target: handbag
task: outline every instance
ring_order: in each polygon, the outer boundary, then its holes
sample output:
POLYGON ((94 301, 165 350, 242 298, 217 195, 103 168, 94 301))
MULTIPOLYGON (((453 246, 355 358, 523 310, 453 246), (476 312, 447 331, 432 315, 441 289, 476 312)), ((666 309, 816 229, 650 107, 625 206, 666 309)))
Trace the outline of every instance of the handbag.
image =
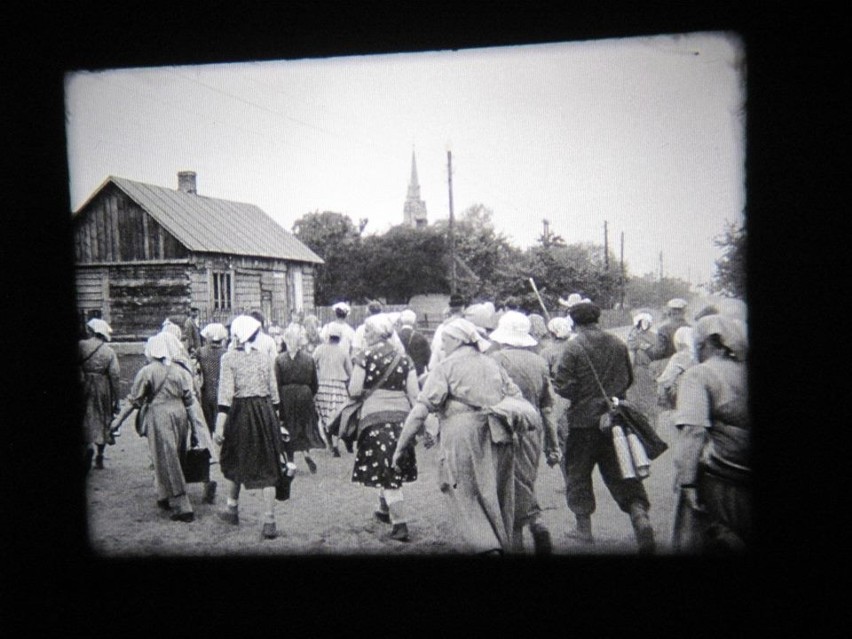
POLYGON ((278 501, 285 501, 290 498, 291 486, 293 478, 290 474, 287 463, 287 461, 280 463, 279 475, 275 487, 275 499, 278 501))
POLYGON ((181 461, 181 466, 186 483, 203 483, 210 481, 210 461, 211 455, 209 450, 205 448, 190 448, 186 452, 181 461))
POLYGON ((632 432, 636 435, 650 460, 657 459, 669 446, 656 433, 647 418, 635 405, 625 400, 619 400, 615 402, 608 396, 602 384, 587 352, 582 343, 578 343, 592 372, 608 408, 608 412, 601 418, 601 430, 609 429, 613 425, 620 425, 625 431, 625 435, 632 432))
POLYGON ((398 353, 382 374, 373 387, 367 390, 358 398, 351 398, 340 410, 331 421, 328 429, 331 434, 339 437, 345 444, 347 451, 352 452, 352 445, 357 437, 360 418, 360 411, 363 404, 374 391, 382 386, 403 357, 398 353))
POLYGON ((150 397, 144 401, 137 411, 134 425, 137 433, 140 437, 147 437, 147 426, 145 420, 146 415, 150 404, 162 388, 168 376, 168 370, 163 379, 158 386, 153 392, 150 397))

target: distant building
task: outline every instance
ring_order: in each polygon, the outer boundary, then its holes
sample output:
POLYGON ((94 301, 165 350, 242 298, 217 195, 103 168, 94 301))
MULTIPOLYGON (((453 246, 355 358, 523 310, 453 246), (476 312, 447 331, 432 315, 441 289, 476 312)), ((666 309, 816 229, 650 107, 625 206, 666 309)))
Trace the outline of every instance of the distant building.
POLYGON ((324 261, 255 205, 197 195, 195 172, 179 172, 177 190, 110 176, 73 215, 77 307, 81 323, 97 313, 110 324, 116 339, 142 339, 158 329, 165 317, 183 316, 189 307, 198 307, 202 323, 217 321, 227 324, 234 315, 259 308, 269 322, 286 324, 291 311, 314 308, 314 269, 324 261))
POLYGON ((404 206, 404 224, 412 227, 421 228, 427 226, 427 216, 426 203, 420 199, 420 187, 418 181, 416 162, 414 151, 412 151, 411 179, 408 188, 407 197, 404 206))

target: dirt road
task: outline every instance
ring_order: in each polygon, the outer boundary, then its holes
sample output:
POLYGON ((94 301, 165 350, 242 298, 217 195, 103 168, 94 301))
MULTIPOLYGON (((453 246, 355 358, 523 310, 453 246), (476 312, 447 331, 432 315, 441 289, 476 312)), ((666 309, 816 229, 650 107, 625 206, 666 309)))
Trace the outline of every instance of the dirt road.
MULTIPOLYGON (((314 451, 318 472, 311 476, 300 457, 290 500, 278 503, 276 513, 280 535, 276 540, 260 540, 260 491, 244 491, 240 508, 241 523, 238 528, 223 523, 214 513, 225 505, 218 465, 212 466, 212 478, 219 481, 220 491, 214 506, 201 504, 201 484, 190 484, 189 493, 197 518, 190 524, 173 522, 155 506, 156 497, 146 441, 136 435, 128 421, 115 445, 106 449, 105 470, 91 470, 86 488, 90 544, 96 553, 111 557, 168 556, 324 555, 382 554, 395 555, 457 554, 461 545, 442 494, 438 491, 435 472, 438 452, 417 446, 419 479, 403 489, 410 511, 411 540, 405 544, 387 538, 391 527, 372 518, 376 497, 373 491, 350 481, 354 455, 345 452, 337 459, 325 451, 314 451)), ((556 554, 634 554, 635 544, 628 516, 619 511, 596 471, 594 475, 597 510, 592 519, 597 544, 592 547, 580 546, 566 536, 572 518, 565 503, 564 486, 560 470, 541 465, 537 487, 544 522, 550 529, 556 554)), ((651 476, 644 481, 652 504, 650 515, 657 536, 660 554, 668 551, 673 497, 671 489, 671 450, 652 463, 651 476)), ((532 552, 531 541, 525 532, 525 551, 532 552)), ((670 433, 663 428, 660 435, 671 443, 670 433)))

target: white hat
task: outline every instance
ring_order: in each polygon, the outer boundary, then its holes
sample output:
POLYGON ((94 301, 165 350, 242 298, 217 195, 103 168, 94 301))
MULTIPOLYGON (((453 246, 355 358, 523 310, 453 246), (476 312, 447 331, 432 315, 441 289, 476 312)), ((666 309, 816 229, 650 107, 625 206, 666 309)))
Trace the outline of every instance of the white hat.
POLYGON ((209 323, 201 331, 201 336, 210 341, 221 341, 227 338, 227 331, 222 323, 209 323))
POLYGON ((584 299, 577 293, 573 293, 569 295, 567 300, 563 299, 560 297, 558 301, 561 306, 569 308, 575 305, 584 301, 589 301, 584 299))
POLYGON ((496 311, 492 302, 485 302, 471 305, 466 308, 463 317, 478 327, 487 331, 493 330, 497 325, 496 316, 496 311))
POLYGON ((112 330, 106 321, 99 318, 92 318, 87 322, 87 326, 96 334, 101 335, 106 340, 110 342, 112 330))
POLYGON ((517 311, 507 311, 499 319, 497 328, 491 333, 490 338, 494 341, 507 345, 522 347, 537 345, 537 340, 530 335, 531 322, 527 316, 517 311))
POLYGON ((351 309, 349 305, 347 303, 343 302, 338 302, 332 306, 332 309, 337 310, 341 310, 347 314, 349 314, 351 309))
POLYGON ((555 317, 550 320, 547 325, 548 330, 558 339, 565 339, 570 335, 573 325, 573 321, 568 317, 555 317))
POLYGON ((335 322, 328 323, 327 332, 328 337, 336 336, 337 337, 342 337, 343 333, 342 327, 339 323, 335 322))
POLYGON ((687 303, 684 299, 680 298, 673 298, 667 302, 667 307, 674 309, 683 309, 687 307, 687 303))
POLYGON ((642 311, 634 315, 632 319, 633 321, 633 325, 637 326, 641 320, 646 320, 649 326, 653 323, 653 317, 650 313, 646 311, 642 311))
POLYGON ((416 314, 413 310, 409 309, 404 309, 400 314, 399 320, 402 325, 414 326, 417 318, 416 314))
POLYGON ((259 321, 252 317, 247 315, 240 315, 231 322, 231 335, 237 339, 240 343, 246 343, 253 334, 259 329, 261 325, 259 321))

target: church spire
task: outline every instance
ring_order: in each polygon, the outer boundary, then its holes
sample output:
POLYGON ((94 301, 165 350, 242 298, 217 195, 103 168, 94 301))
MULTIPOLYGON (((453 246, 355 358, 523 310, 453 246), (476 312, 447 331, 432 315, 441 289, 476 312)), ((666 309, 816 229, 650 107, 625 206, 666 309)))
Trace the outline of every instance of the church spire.
POLYGON ((411 176, 406 201, 404 205, 404 224, 416 227, 425 227, 427 223, 426 203, 420 199, 420 186, 418 180, 415 151, 412 147, 411 176))

